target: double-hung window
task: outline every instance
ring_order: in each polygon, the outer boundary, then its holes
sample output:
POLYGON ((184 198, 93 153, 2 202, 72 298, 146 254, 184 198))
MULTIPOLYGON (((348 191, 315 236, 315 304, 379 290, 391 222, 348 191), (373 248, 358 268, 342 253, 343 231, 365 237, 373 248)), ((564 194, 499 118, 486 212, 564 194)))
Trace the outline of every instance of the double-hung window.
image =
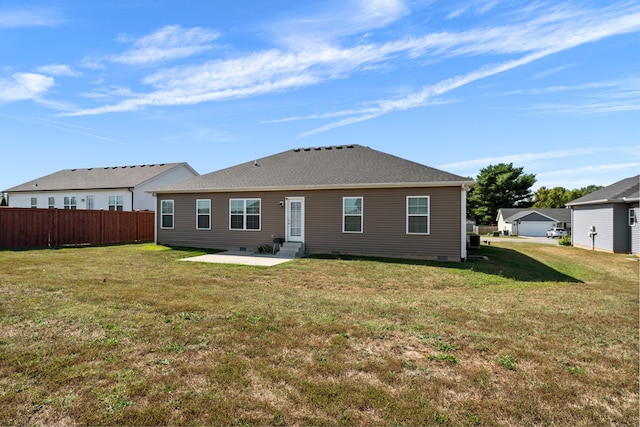
POLYGON ((196 202, 196 229, 201 230, 211 230, 211 199, 197 199, 196 202))
POLYGON ((230 199, 230 230, 260 230, 261 226, 261 199, 230 199))
POLYGON ((77 200, 75 196, 65 196, 64 199, 64 209, 69 209, 73 210, 77 209, 77 200))
POLYGON ((108 199, 108 210, 113 211, 123 211, 123 196, 119 195, 117 196, 109 196, 108 199))
POLYGON ((640 208, 630 208, 628 214, 628 225, 633 227, 637 225, 638 220, 637 215, 638 217, 638 212, 640 208))
POLYGON ((31 208, 37 208, 37 197, 32 197, 31 196, 30 201, 31 208))
POLYGON ((343 197, 343 233, 363 233, 363 197, 343 197))
POLYGON ((407 234, 419 234, 426 235, 430 233, 429 220, 430 204, 430 200, 429 196, 408 196, 406 200, 406 209, 407 215, 406 230, 407 234))
POLYGON ((48 197, 48 208, 51 209, 55 208, 55 197, 48 197))
POLYGON ((174 200, 161 200, 161 228, 166 229, 174 229, 174 200))

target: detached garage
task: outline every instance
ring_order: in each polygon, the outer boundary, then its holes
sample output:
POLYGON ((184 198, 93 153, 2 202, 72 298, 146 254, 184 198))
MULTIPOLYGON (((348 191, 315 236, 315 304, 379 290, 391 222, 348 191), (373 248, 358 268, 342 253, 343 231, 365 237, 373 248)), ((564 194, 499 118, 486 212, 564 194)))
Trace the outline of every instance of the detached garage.
POLYGON ((552 228, 557 227, 565 228, 569 231, 571 223, 571 213, 569 209, 529 209, 505 208, 498 211, 497 219, 499 231, 505 231, 512 235, 528 236, 533 237, 542 237, 546 236, 546 231, 552 228))

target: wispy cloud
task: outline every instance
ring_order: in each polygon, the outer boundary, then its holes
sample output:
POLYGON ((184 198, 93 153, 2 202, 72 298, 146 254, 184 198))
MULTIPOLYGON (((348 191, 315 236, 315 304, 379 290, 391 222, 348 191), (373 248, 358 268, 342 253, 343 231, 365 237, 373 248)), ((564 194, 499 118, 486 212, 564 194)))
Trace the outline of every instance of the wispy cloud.
POLYGON ((539 95, 552 94, 558 92, 573 92, 571 99, 576 100, 572 103, 558 102, 537 103, 533 105, 532 110, 544 113, 560 113, 589 114, 632 111, 640 111, 640 77, 635 76, 618 79, 564 86, 553 86, 507 92, 503 95, 539 95))
POLYGON ((382 28, 409 14, 409 9, 403 0, 328 0, 321 3, 322 10, 318 11, 312 16, 291 17, 285 21, 277 22, 271 29, 279 43, 294 50, 308 49, 312 46, 321 45, 334 42, 338 39, 349 36, 366 34, 371 31, 382 28))
POLYGON ((611 148, 597 147, 584 148, 564 150, 558 150, 535 153, 521 153, 498 156, 494 156, 440 165, 437 167, 446 170, 469 170, 481 168, 491 164, 504 163, 513 163, 526 166, 534 162, 547 159, 554 159, 579 156, 582 155, 588 155, 601 152, 611 151, 611 148))
POLYGON ((219 33, 209 30, 197 27, 185 29, 177 25, 170 25, 164 27, 157 31, 134 41, 131 49, 124 53, 108 57, 111 61, 119 63, 132 64, 145 64, 163 62, 195 55, 211 49, 211 45, 209 43, 219 37, 219 33))
POLYGON ((599 174, 613 172, 622 172, 626 170, 633 170, 637 171, 640 166, 640 162, 626 162, 624 163, 616 163, 593 165, 547 172, 537 174, 537 177, 544 179, 572 177, 578 177, 591 176, 595 174, 599 174))
POLYGON ((82 60, 83 67, 95 69, 104 68, 104 61, 132 65, 140 65, 161 63, 197 55, 212 49, 211 42, 220 36, 218 32, 198 27, 190 28, 183 28, 178 25, 168 25, 152 33, 137 39, 128 35, 119 35, 118 41, 131 44, 131 48, 122 53, 99 58, 87 57, 82 60))
MULTIPOLYGON (((185 105, 250 97, 314 85, 335 79, 342 79, 403 56, 408 60, 422 58, 437 62, 452 57, 487 56, 497 62, 486 61, 486 65, 423 87, 419 91, 397 98, 368 102, 364 107, 335 112, 319 113, 318 118, 344 117, 343 119, 311 130, 300 136, 305 136, 400 111, 444 101, 435 98, 467 84, 519 67, 555 53, 614 35, 640 31, 640 8, 624 4, 597 10, 572 9, 566 5, 522 11, 522 16, 505 25, 478 28, 456 33, 436 32, 383 43, 363 43, 359 40, 350 46, 342 46, 339 39, 343 35, 374 28, 384 15, 392 22, 407 13, 406 6, 398 1, 363 2, 357 4, 364 13, 351 19, 343 32, 338 25, 322 31, 322 19, 307 23, 312 35, 315 24, 320 36, 307 46, 303 43, 290 49, 270 49, 204 63, 200 65, 165 69, 145 78, 142 82, 153 89, 147 93, 137 93, 115 104, 76 111, 70 115, 83 115, 130 111, 150 106, 185 105)), ((133 64, 152 60, 153 52, 162 45, 174 46, 176 51, 168 50, 167 59, 208 49, 208 43, 216 37, 214 33, 175 28, 170 31, 166 28, 133 43, 132 49, 110 59, 133 64), (176 38, 166 36, 174 31, 176 38)), ((495 2, 484 2, 485 7, 495 7, 495 2)), ((287 34, 299 34, 289 28, 285 28, 287 34)))
POLYGON ((498 41, 497 35, 504 32, 505 28, 497 28, 478 31, 475 43, 464 37, 465 42, 452 46, 449 55, 489 53, 512 53, 519 50, 532 52, 518 59, 506 61, 501 63, 486 65, 467 74, 446 79, 434 85, 425 86, 420 92, 411 94, 402 99, 378 101, 377 112, 369 108, 348 118, 322 126, 298 135, 304 137, 340 127, 372 119, 391 112, 424 106, 432 97, 440 95, 475 81, 513 69, 558 52, 615 35, 640 31, 640 13, 636 6, 631 13, 623 13, 615 7, 603 14, 587 14, 581 11, 569 11, 561 7, 550 14, 533 20, 527 25, 517 28, 512 28, 498 41), (568 17, 572 18, 568 21, 564 20, 568 17))
POLYGON ((0 8, 0 29, 4 28, 6 29, 17 28, 38 27, 42 26, 49 27, 55 26, 61 23, 62 19, 52 10, 44 8, 26 8, 10 10, 6 8, 0 8))
POLYGON ((473 3, 461 6, 448 13, 446 17, 448 19, 454 19, 469 13, 473 13, 475 15, 481 15, 486 13, 497 6, 501 2, 498 0, 477 0, 473 2, 473 3))
POLYGON ((122 142, 110 138, 95 134, 93 129, 86 127, 71 124, 62 122, 29 117, 16 116, 0 113, 0 117, 4 117, 10 119, 37 125, 41 125, 62 130, 62 131, 86 136, 91 138, 118 144, 122 144, 122 142))
POLYGON ((63 64, 51 64, 38 67, 37 70, 40 73, 56 76, 79 77, 83 74, 72 69, 69 65, 63 64))
POLYGON ((534 79, 541 79, 548 76, 568 69, 576 66, 576 64, 567 64, 565 65, 559 66, 552 69, 546 70, 542 72, 537 73, 534 75, 534 79))
POLYGON ((16 73, 8 78, 0 78, 0 103, 5 103, 31 99, 32 100, 40 99, 55 83, 54 78, 40 74, 30 73, 16 73))

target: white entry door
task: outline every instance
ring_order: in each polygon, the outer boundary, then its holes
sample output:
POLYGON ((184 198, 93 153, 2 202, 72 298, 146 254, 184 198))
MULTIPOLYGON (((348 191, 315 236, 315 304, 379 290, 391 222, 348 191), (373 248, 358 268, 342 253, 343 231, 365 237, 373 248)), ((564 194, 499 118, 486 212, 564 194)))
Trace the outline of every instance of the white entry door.
POLYGON ((304 197, 290 197, 286 199, 286 241, 299 242, 304 242, 304 197))

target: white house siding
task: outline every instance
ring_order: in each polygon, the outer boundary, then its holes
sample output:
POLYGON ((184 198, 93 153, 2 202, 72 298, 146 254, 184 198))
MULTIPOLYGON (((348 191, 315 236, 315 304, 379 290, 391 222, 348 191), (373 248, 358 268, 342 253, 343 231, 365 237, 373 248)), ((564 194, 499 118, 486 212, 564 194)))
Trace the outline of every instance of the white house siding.
POLYGON ((162 187, 162 186, 198 176, 194 171, 186 165, 181 165, 181 166, 173 168, 145 182, 141 183, 135 187, 134 210, 155 210, 156 206, 155 196, 147 191, 162 187))
POLYGON ((37 208, 49 208, 48 201, 49 197, 55 197, 55 208, 60 209, 64 209, 64 197, 76 197, 76 209, 87 209, 87 201, 89 196, 93 196, 94 200, 94 210, 108 210, 109 206, 109 196, 122 196, 123 202, 123 210, 128 211, 132 211, 132 194, 129 190, 116 189, 114 190, 93 190, 71 191, 56 191, 32 193, 12 193, 9 197, 9 206, 14 207, 27 208, 31 208, 31 197, 37 197, 37 208))
POLYGON ((592 248, 592 244, 595 249, 613 252, 614 248, 614 231, 613 227, 614 221, 614 212, 612 204, 605 204, 601 205, 579 206, 573 206, 572 231, 572 241, 574 246, 592 248), (593 240, 589 235, 590 226, 595 226, 596 230, 596 234, 593 240))

